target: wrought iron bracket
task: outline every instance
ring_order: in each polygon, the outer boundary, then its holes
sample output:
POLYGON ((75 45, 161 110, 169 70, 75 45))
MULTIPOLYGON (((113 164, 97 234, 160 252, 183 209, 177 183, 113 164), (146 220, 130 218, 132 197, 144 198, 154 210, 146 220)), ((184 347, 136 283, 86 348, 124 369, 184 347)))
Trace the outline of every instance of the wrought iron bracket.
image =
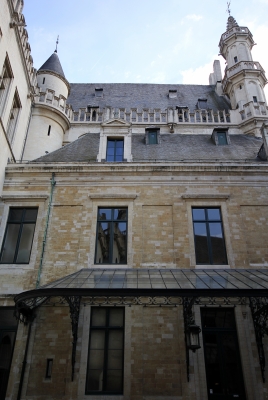
POLYGON ((81 297, 79 296, 71 296, 67 297, 67 295, 65 298, 69 305, 70 310, 70 314, 72 329, 73 340, 72 343, 72 372, 71 376, 72 378, 72 382, 74 379, 74 372, 76 356, 77 335, 78 329, 78 324, 80 307, 81 297))
POLYGON ((268 334, 268 328, 267 324, 268 316, 268 297, 250 297, 250 305, 253 321, 256 339, 257 349, 258 347, 259 360, 261 369, 262 379, 265 384, 265 354, 263 344, 263 336, 268 334))
POLYGON ((190 379, 189 372, 189 349, 187 345, 187 332, 188 326, 194 323, 193 308, 193 306, 195 302, 195 298, 193 297, 183 297, 182 301, 183 305, 183 309, 184 327, 185 342, 186 354, 186 358, 187 378, 188 383, 190 379))

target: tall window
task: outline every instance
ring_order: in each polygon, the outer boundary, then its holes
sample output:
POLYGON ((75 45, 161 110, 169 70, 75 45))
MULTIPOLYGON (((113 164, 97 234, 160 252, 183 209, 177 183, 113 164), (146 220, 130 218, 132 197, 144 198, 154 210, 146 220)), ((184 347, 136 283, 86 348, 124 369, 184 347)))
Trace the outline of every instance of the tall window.
POLYGON ((123 394, 123 373, 124 341, 124 308, 91 308, 91 315, 90 334, 88 360, 86 387, 86 394, 100 393, 111 394, 123 394))
POLYGON ((16 333, 17 327, 18 322, 14 316, 14 308, 6 307, 1 307, 0 310, 0 400, 4 400, 5 398, 11 364, 16 333))
POLYGON ((237 338, 235 318, 234 313, 234 309, 226 308, 206 308, 201 309, 203 338, 205 359, 208 396, 208 400, 229 399, 238 398, 242 400, 246 399, 239 351, 239 347, 237 338))
POLYGON ((9 119, 7 127, 7 136, 10 143, 11 144, 12 144, 16 128, 19 115, 19 110, 20 112, 21 105, 17 90, 16 90, 13 101, 11 110, 10 112, 9 119))
POLYGON ((36 221, 38 209, 36 208, 10 208, 9 215, 5 235, 1 251, 0 259, 0 263, 14 263, 18 264, 29 263, 30 256, 36 221))
POLYGON ((2 71, 0 78, 0 116, 2 116, 5 104, 13 76, 13 75, 8 57, 9 56, 6 56, 2 71))
POLYGON ((97 232, 95 258, 95 264, 127 264, 127 208, 98 208, 97 232))
POLYGON ((107 148, 106 161, 111 162, 121 162, 123 161, 124 153, 124 140, 122 139, 112 139, 108 138, 107 141, 107 148))
POLYGON ((192 211, 195 243, 196 263, 199 264, 227 264, 227 260, 223 230, 221 214, 220 208, 193 208, 192 211))

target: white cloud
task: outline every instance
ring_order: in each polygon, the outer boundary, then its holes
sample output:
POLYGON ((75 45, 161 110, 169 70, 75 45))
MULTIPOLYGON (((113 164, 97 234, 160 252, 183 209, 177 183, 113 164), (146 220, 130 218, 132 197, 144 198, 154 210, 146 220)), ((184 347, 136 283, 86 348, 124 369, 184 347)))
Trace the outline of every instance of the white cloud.
POLYGON ((203 17, 204 16, 193 14, 189 14, 191 15, 187 15, 185 18, 190 20, 197 21, 201 20, 203 17))
MULTIPOLYGON (((208 63, 195 69, 191 68, 187 70, 181 71, 180 72, 183 78, 182 83, 185 84, 196 84, 205 85, 209 84, 209 76, 213 71, 213 63, 215 59, 219 59, 217 56, 216 56, 211 59, 211 62, 208 63)), ((224 61, 220 60, 221 64, 222 72, 223 73, 225 67, 224 66, 224 61)))

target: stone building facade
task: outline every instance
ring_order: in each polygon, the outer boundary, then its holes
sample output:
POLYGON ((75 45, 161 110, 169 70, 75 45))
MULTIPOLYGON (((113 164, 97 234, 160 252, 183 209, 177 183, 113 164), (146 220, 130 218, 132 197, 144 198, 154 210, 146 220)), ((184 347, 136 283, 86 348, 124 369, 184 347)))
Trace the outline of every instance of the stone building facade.
POLYGON ((33 399, 168 400, 268 399, 265 365, 268 348, 266 335, 268 272, 267 106, 263 90, 266 80, 263 67, 250 56, 254 38, 248 28, 239 26, 233 17, 228 17, 227 28, 220 39, 220 52, 228 63, 222 79, 219 62, 215 61, 208 85, 108 84, 68 83, 56 51, 37 72, 33 69, 22 10, 23 0, 4 0, 7 18, 1 21, 2 66, 0 107, 1 113, 1 146, 5 158, 1 158, 2 181, 0 213, 0 399, 33 399))

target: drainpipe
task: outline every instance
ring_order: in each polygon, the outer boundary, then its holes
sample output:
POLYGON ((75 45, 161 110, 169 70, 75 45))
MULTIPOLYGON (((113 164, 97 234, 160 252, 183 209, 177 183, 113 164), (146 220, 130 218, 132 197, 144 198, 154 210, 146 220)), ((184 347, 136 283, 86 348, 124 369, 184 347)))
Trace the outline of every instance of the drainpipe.
POLYGON ((50 195, 48 207, 46 220, 46 224, 43 238, 41 256, 39 266, 37 279, 36 284, 36 288, 38 288, 40 284, 41 275, 42 271, 44 255, 46 243, 48 228, 52 201, 54 188, 56 184, 56 182, 54 178, 55 177, 55 173, 52 173, 52 177, 50 181, 51 183, 50 195))
POLYGON ((30 317, 29 322, 29 327, 28 329, 27 340, 24 354, 24 358, 23 360, 21 373, 19 387, 18 391, 17 400, 20 400, 21 398, 21 394, 23 385, 24 377, 27 361, 28 350, 31 332, 32 324, 34 320, 35 316, 33 313, 30 317))

